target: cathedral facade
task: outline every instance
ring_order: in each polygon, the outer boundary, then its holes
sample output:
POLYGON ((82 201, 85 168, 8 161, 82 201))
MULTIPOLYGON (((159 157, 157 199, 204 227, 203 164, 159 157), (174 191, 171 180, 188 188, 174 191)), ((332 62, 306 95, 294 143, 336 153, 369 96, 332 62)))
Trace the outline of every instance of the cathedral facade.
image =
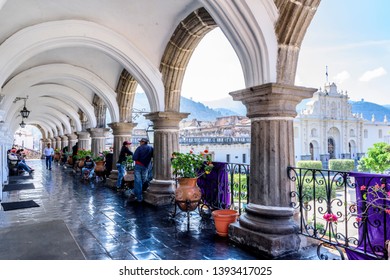
MULTIPOLYGON (((294 120, 294 138, 295 164, 301 160, 322 160, 324 170, 328 167, 328 160, 333 159, 353 159, 357 162, 373 144, 380 142, 386 142, 390 144, 390 127, 386 115, 382 121, 372 116, 371 120, 364 119, 362 113, 353 113, 347 93, 338 90, 335 83, 325 85, 324 89, 319 89, 307 103, 304 109, 299 112, 294 120)), ((184 152, 193 151, 197 153, 207 150, 213 153, 214 160, 224 162, 246 164, 250 163, 250 119, 243 116, 229 116, 218 118, 215 122, 191 120, 181 122, 180 133, 180 149, 184 152)))
POLYGON ((365 120, 362 114, 356 114, 352 113, 352 107, 348 100, 348 94, 338 90, 336 84, 332 83, 317 91, 306 105, 305 109, 298 113, 294 121, 294 134, 295 160, 318 160, 322 161, 324 169, 328 167, 328 161, 331 159, 350 159, 359 160, 375 142, 390 142, 390 126, 385 115, 384 120, 376 120, 374 115, 371 120, 365 120))

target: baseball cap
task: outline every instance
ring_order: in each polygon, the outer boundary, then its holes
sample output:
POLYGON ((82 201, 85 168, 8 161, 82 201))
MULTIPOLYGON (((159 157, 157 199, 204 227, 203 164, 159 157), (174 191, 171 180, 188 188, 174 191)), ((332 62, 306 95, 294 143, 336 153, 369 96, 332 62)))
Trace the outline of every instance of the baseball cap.
POLYGON ((147 143, 150 141, 146 138, 142 138, 138 141, 140 142, 144 142, 147 143))
POLYGON ((123 144, 124 145, 130 145, 132 143, 128 141, 124 141, 123 144))

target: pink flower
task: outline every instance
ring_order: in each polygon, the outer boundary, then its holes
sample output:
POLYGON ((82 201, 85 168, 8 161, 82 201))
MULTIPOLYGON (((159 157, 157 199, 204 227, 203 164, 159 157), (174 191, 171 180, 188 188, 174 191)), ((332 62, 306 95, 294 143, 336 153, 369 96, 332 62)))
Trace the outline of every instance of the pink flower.
POLYGON ((364 185, 363 184, 360 188, 361 192, 362 191, 366 190, 366 186, 364 185))
POLYGON ((330 213, 326 213, 326 215, 325 213, 323 217, 326 221, 331 222, 337 222, 338 218, 336 215, 330 213))
POLYGON ((390 209, 385 209, 385 212, 390 215, 390 209))

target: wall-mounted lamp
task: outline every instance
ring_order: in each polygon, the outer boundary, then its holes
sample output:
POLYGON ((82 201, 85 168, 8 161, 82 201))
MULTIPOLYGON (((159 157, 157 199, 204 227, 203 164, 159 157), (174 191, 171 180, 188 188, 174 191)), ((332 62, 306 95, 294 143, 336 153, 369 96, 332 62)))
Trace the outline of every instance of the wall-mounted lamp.
POLYGON ((30 112, 31 111, 27 110, 26 105, 26 100, 28 99, 28 95, 27 97, 16 97, 14 101, 12 102, 15 103, 20 100, 24 100, 24 106, 22 110, 21 109, 20 113, 23 119, 24 118, 28 118, 28 117, 30 113, 30 112))

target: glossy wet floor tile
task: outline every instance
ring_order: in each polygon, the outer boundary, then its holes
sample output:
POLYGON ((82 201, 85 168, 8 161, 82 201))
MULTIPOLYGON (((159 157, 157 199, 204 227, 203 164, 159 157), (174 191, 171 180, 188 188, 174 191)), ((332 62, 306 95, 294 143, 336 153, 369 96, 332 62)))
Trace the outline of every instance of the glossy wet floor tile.
POLYGON ((14 226, 25 223, 48 221, 60 219, 65 222, 87 259, 94 260, 175 260, 224 259, 245 260, 256 259, 255 254, 238 247, 227 240, 216 235, 212 219, 203 219, 196 213, 192 213, 189 226, 187 222, 187 217, 185 213, 181 213, 172 219, 173 206, 156 207, 143 203, 129 203, 126 196, 113 190, 106 184, 102 182, 81 183, 79 175, 72 172, 60 166, 53 166, 52 171, 44 169, 44 161, 37 160, 28 162, 35 170, 32 177, 22 181, 34 183, 35 189, 28 189, 3 193, 3 202, 23 200, 33 200, 38 203, 40 207, 8 211, 0 210, 0 229, 14 226))

